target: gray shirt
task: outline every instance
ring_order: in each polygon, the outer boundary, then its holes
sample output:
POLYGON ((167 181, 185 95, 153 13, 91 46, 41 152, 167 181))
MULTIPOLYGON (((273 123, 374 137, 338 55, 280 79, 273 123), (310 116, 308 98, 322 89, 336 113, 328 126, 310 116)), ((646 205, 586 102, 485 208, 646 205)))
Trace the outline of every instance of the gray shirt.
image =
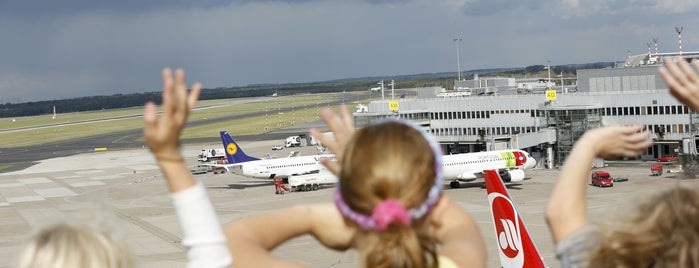
POLYGON ((562 268, 570 268, 585 267, 588 260, 593 250, 598 244, 596 235, 594 233, 594 227, 586 226, 581 229, 576 231, 568 237, 558 243, 555 248, 555 253, 556 257, 560 262, 562 268))

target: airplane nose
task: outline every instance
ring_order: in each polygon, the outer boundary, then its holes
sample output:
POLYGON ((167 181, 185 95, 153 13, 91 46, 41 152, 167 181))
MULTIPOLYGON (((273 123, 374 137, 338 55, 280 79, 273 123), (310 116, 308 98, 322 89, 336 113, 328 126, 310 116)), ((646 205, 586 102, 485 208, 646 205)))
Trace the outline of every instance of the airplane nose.
POLYGON ((527 167, 528 168, 534 168, 536 165, 536 161, 533 157, 529 157, 528 155, 527 160, 525 164, 527 167))

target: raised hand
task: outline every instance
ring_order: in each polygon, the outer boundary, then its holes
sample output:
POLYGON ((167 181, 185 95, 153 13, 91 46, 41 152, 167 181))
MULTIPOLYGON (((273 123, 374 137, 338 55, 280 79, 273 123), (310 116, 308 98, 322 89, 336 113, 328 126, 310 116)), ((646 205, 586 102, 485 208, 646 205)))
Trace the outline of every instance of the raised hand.
POLYGON ((593 129, 585 133, 581 140, 589 140, 590 144, 595 150, 596 156, 603 158, 611 158, 621 156, 633 157, 641 154, 654 143, 650 137, 651 133, 644 129, 642 125, 636 125, 634 126, 612 126, 593 129))
POLYGON ((157 110, 157 106, 152 102, 146 102, 144 116, 145 121, 144 128, 144 136, 149 147, 152 152, 159 161, 181 157, 178 150, 180 135, 187 120, 190 112, 196 103, 201 90, 201 84, 197 83, 194 84, 190 93, 187 93, 187 88, 185 78, 185 72, 181 69, 177 69, 173 75, 169 68, 165 68, 162 72, 163 85, 162 102, 162 115, 158 119, 157 110))
POLYGON ((196 183, 186 165, 183 157, 179 150, 179 139, 190 112, 196 103, 202 87, 198 82, 193 85, 191 92, 187 94, 187 89, 184 71, 180 69, 175 70, 174 79, 170 68, 165 68, 162 72, 163 85, 162 102, 162 114, 159 119, 157 112, 157 106, 151 102, 146 103, 144 115, 144 136, 149 147, 156 159, 172 192, 178 192, 189 188, 196 183))
POLYGON ((659 68, 660 75, 665 81, 669 88, 670 92, 677 100, 690 107, 695 111, 699 111, 699 77, 697 74, 697 69, 699 69, 699 61, 693 61, 690 65, 684 58, 678 57, 664 60, 665 66, 659 68))
POLYGON ((310 134, 314 137, 320 140, 322 144, 330 150, 336 157, 337 161, 335 162, 326 159, 322 161, 323 165, 336 175, 338 175, 340 171, 340 166, 338 163, 342 163, 342 158, 348 143, 355 131, 355 128, 352 117, 345 104, 340 107, 340 114, 338 115, 331 110, 326 108, 320 112, 320 116, 332 132, 334 137, 331 138, 324 135, 321 132, 314 128, 310 130, 310 134))

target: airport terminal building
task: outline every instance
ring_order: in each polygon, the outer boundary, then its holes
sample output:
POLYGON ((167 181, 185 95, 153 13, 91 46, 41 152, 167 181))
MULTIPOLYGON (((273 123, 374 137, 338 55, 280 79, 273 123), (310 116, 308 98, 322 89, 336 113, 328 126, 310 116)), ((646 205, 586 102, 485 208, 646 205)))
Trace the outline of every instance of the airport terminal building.
MULTIPOLYGON (((524 87, 512 78, 479 78, 455 83, 458 90, 450 91, 437 87, 419 89, 415 98, 373 101, 353 114, 357 126, 361 127, 374 119, 388 117, 402 117, 419 123, 435 135, 446 153, 459 153, 510 148, 527 150, 534 156, 541 167, 553 167, 562 164, 577 139, 588 129, 604 125, 620 124, 624 125, 637 124, 645 125, 652 132, 656 143, 638 159, 647 160, 654 159, 661 155, 675 152, 681 147, 683 137, 692 137, 697 128, 692 126, 691 111, 668 93, 667 87, 657 71, 662 58, 680 56, 676 53, 631 56, 623 65, 612 68, 577 70, 577 85, 557 86, 545 85, 556 92, 555 96, 546 93, 545 88, 524 87)), ((699 53, 686 52, 682 56, 689 59, 699 58, 699 53)))

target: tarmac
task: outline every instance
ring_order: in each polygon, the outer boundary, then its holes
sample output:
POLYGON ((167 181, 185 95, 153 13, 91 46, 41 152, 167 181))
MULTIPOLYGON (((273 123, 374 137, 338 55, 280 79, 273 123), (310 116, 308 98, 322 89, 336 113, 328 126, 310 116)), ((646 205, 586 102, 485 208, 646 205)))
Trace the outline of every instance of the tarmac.
MULTIPOLYGON (((125 239, 138 267, 186 267, 186 250, 181 244, 181 233, 166 185, 150 152, 144 149, 96 152, 49 159, 23 170, 0 174, 0 267, 11 267, 22 245, 36 228, 64 220, 101 223, 107 225, 125 239)), ((293 192, 276 196, 272 181, 244 178, 237 175, 208 173, 194 176, 204 183, 222 224, 252 215, 304 203, 331 202, 332 187, 310 192, 293 192)), ((616 183, 609 188, 588 187, 588 214, 590 220, 603 220, 612 218, 659 189, 677 184, 697 184, 699 180, 678 178, 674 175, 650 176, 650 167, 654 162, 612 162, 604 170, 609 171, 613 177, 628 177, 629 181, 616 183)), ((535 169, 526 171, 527 181, 508 185, 508 191, 548 266, 560 267, 554 255, 554 247, 544 219, 543 211, 559 171, 555 169, 535 169)), ((287 242, 273 251, 275 255, 315 267, 358 267, 360 263, 356 251, 339 252, 325 248, 307 234, 287 242)), ((500 267, 486 193, 479 183, 472 183, 458 189, 451 189, 445 184, 445 193, 470 213, 476 220, 484 237, 488 250, 488 267, 500 267)), ((268 155, 285 158, 290 150, 272 151, 271 146, 283 140, 239 142, 248 154, 258 156, 268 155)), ((202 149, 221 145, 216 143, 209 146, 189 146, 182 149, 190 165, 196 165, 195 155, 202 149)), ((315 147, 299 148, 302 154, 315 154, 315 147)))

